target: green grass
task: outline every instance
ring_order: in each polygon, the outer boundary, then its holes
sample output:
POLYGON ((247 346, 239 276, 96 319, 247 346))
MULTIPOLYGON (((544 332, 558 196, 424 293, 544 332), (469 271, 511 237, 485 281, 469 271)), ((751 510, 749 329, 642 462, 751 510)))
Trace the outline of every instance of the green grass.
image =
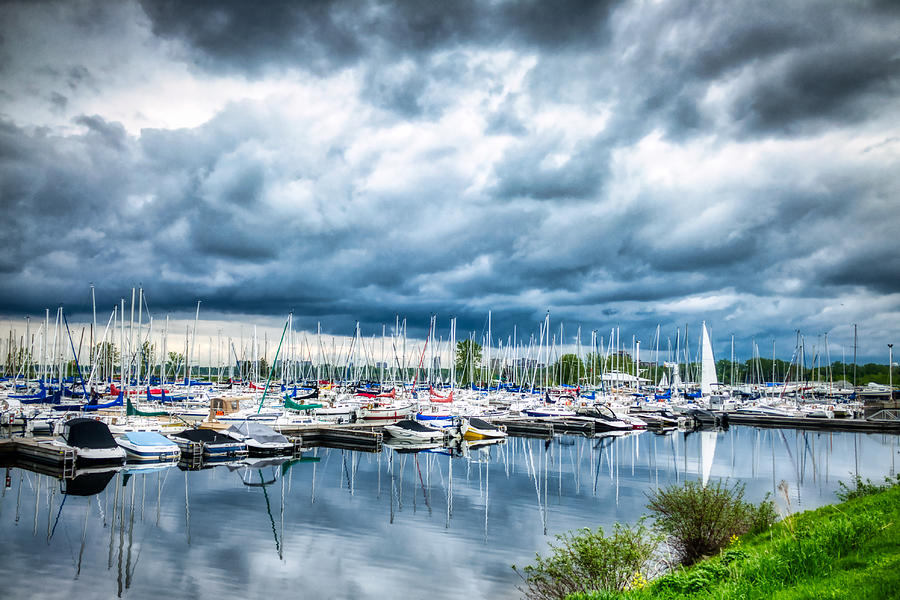
POLYGON ((826 598, 869 599, 900 598, 900 486, 895 486, 850 499, 846 502, 790 516, 763 533, 743 537, 717 556, 660 577, 644 589, 614 594, 590 594, 571 597, 580 600, 633 599, 662 600, 686 598, 695 599, 763 599, 793 600, 826 598))

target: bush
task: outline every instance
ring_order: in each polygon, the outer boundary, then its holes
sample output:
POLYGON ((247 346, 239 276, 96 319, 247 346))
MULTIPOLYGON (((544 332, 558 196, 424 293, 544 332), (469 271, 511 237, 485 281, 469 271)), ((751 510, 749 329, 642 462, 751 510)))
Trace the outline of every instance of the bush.
POLYGON ((676 484, 648 493, 648 508, 652 511, 656 527, 666 535, 669 543, 682 565, 691 565, 701 558, 715 554, 727 545, 731 537, 768 528, 776 519, 774 504, 768 497, 757 506, 743 501, 745 484, 735 484, 732 488, 720 481, 705 486, 695 481, 688 481, 681 485, 676 484))
POLYGON ((856 498, 875 494, 884 491, 892 486, 900 484, 900 474, 896 474, 894 478, 884 477, 885 485, 877 485, 868 479, 864 480, 858 475, 851 478, 853 488, 840 481, 838 482, 840 489, 836 493, 837 497, 844 502, 856 498))
POLYGON ((516 566, 512 567, 523 579, 524 585, 519 588, 527 598, 544 600, 565 598, 570 595, 580 593, 587 597, 604 597, 606 591, 623 590, 632 582, 643 577, 635 577, 641 573, 646 573, 661 537, 653 534, 640 520, 634 527, 616 523, 612 537, 605 536, 601 527, 595 531, 585 529, 556 536, 558 544, 550 544, 552 553, 546 558, 537 553, 534 565, 526 566, 521 572, 516 566))

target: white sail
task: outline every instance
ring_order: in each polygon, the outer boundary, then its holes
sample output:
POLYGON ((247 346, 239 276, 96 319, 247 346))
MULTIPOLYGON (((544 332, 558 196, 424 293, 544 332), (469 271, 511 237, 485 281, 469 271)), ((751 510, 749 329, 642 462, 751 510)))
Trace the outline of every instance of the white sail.
POLYGON ((659 382, 658 387, 661 388, 667 388, 668 386, 668 379, 666 373, 664 372, 659 382))
POLYGON ((701 395, 708 396, 713 392, 713 386, 718 384, 715 365, 715 360, 713 354, 712 347, 707 328, 704 321, 702 327, 701 352, 701 395))

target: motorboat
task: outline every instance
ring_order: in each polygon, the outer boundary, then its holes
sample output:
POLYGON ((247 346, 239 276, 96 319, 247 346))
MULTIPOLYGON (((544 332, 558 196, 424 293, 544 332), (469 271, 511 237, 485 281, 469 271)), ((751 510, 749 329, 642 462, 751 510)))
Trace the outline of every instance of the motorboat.
POLYGON ((292 441, 265 424, 251 421, 234 424, 222 433, 246 444, 248 452, 251 456, 268 456, 291 453, 294 445, 292 441))
POLYGON ((578 416, 593 419, 595 431, 630 431, 634 429, 633 424, 624 422, 608 407, 604 405, 597 404, 578 408, 578 416))
POLYGON ((176 443, 184 455, 191 455, 196 444, 200 444, 202 451, 202 455, 205 459, 242 457, 248 455, 247 444, 228 435, 209 429, 198 428, 189 429, 169 435, 169 439, 176 443))
POLYGON ((178 460, 181 455, 181 451, 177 443, 157 432, 149 431, 130 431, 117 438, 118 445, 125 449, 129 461, 146 462, 158 462, 178 460))
POLYGON ((533 408, 530 408, 523 411, 525 415, 533 417, 547 417, 566 418, 576 416, 576 411, 564 406, 552 405, 533 408))
POLYGON ((59 429, 60 438, 51 442, 55 445, 73 447, 76 452, 76 464, 121 464, 126 459, 126 451, 118 445, 106 424, 98 419, 78 417, 64 422, 59 429))
POLYGON ((445 431, 441 429, 436 429, 423 424, 411 419, 403 419, 393 424, 384 426, 385 431, 392 437, 401 440, 424 442, 432 442, 441 441, 445 435, 445 431))
POLYGON ((474 417, 463 420, 460 426, 460 435, 466 440, 480 440, 501 439, 506 438, 508 434, 501 428, 487 421, 474 417))

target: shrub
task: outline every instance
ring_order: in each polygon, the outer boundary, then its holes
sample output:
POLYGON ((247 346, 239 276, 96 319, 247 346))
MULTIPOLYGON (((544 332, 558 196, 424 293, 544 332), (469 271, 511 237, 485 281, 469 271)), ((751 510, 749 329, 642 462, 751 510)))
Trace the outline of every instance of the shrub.
POLYGON ((884 491, 892 486, 900 484, 900 474, 896 474, 894 478, 884 477, 885 485, 878 485, 873 483, 868 479, 864 480, 858 475, 851 477, 852 488, 841 481, 837 483, 841 489, 836 492, 837 497, 844 502, 856 498, 874 494, 884 491))
POLYGON ((690 565, 702 558, 716 553, 727 545, 732 536, 767 529, 776 519, 774 504, 768 497, 757 506, 743 501, 745 484, 736 484, 731 487, 721 481, 705 486, 695 481, 687 481, 682 485, 676 484, 648 493, 648 508, 652 511, 656 527, 666 535, 669 543, 682 565, 690 565))
POLYGON ((616 523, 612 536, 606 537, 601 527, 596 530, 584 529, 556 536, 558 544, 550 544, 551 554, 545 558, 537 554, 533 565, 526 566, 520 571, 516 566, 512 567, 525 582, 519 589, 529 598, 544 600, 565 598, 570 595, 579 593, 591 598, 605 596, 607 591, 621 590, 637 579, 636 574, 646 572, 660 541, 660 536, 653 534, 640 520, 634 527, 616 523))

